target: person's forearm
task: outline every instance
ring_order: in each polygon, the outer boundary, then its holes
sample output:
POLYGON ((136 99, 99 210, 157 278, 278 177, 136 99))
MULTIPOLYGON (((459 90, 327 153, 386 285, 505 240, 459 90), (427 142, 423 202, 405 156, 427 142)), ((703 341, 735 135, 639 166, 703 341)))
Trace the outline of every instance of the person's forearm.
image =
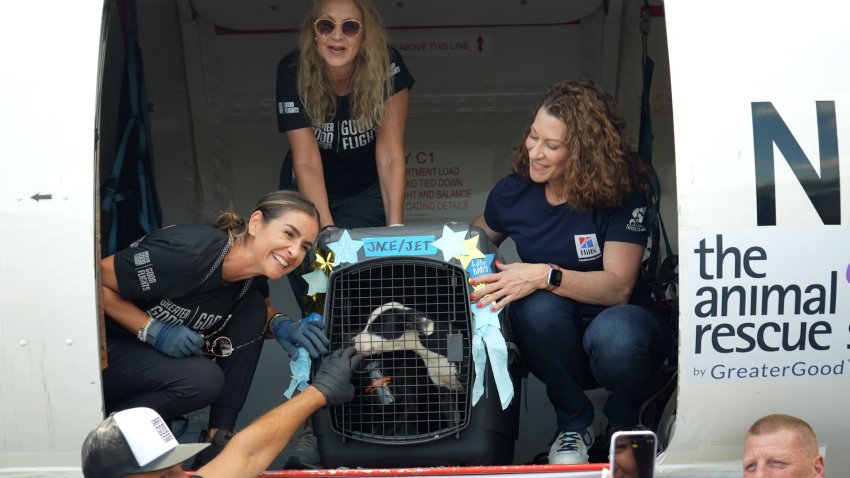
POLYGON ((271 462, 279 455, 304 420, 317 410, 326 404, 326 398, 316 388, 309 386, 293 398, 269 411, 246 428, 235 435, 221 453, 212 461, 198 470, 198 474, 206 478, 255 477, 266 469, 271 462))
POLYGON ((404 137, 409 99, 409 88, 404 88, 389 99, 386 105, 386 115, 377 131, 376 150, 376 162, 387 221, 387 225, 403 223, 403 217, 406 183, 406 160, 404 152, 404 137))
POLYGON ((627 243, 615 241, 607 241, 603 255, 603 270, 582 272, 564 269, 560 287, 552 292, 588 304, 608 306, 619 305, 628 303, 639 276, 640 264, 644 251, 643 244, 627 243))
POLYGON ((378 160, 378 169, 382 196, 386 214, 386 219, 387 225, 396 224, 402 224, 404 221, 404 206, 406 186, 406 169, 403 155, 378 160))
POLYGON ((123 298, 115 291, 105 286, 101 286, 104 312, 117 323, 135 335, 146 323, 150 318, 146 313, 129 301, 123 298))
POLYGON ((105 314, 133 334, 137 334, 150 318, 147 313, 136 306, 131 302, 122 297, 119 292, 119 286, 115 269, 115 255, 101 259, 100 263, 101 281, 101 293, 103 306, 105 314))
MULTIPOLYGON (((601 271, 593 271, 581 272, 562 269, 563 276, 560 287, 548 290, 557 295, 564 296, 583 303, 606 306, 620 305, 628 302, 634 287, 634 282, 629 283, 611 272, 601 271)), ((544 264, 544 271, 541 275, 541 279, 548 270, 548 264, 544 264)))
POLYGON ((333 219, 330 210, 326 186, 323 171, 307 164, 301 165, 296 163, 294 166, 298 190, 312 202, 316 207, 320 215, 321 227, 329 225, 333 225, 333 219))

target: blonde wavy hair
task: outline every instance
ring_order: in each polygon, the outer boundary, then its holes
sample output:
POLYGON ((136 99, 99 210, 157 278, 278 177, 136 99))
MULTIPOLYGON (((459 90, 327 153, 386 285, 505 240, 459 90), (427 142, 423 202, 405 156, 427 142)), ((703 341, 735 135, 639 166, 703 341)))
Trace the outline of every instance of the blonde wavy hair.
MULTIPOLYGON (((560 81, 549 88, 543 99, 535 109, 535 113, 541 109, 564 122, 566 129, 565 142, 569 157, 561 169, 566 191, 559 191, 559 196, 571 207, 577 210, 588 210, 597 208, 616 207, 622 204, 627 194, 633 191, 648 192, 652 169, 630 147, 625 132, 625 120, 618 114, 614 99, 593 82, 587 80, 560 81)), ((525 142, 531 127, 530 123, 510 163, 513 172, 525 177, 529 177, 529 157, 525 142)))
MULTIPOLYGON (((350 108, 350 118, 356 120, 359 127, 363 128, 379 126, 384 118, 386 99, 394 94, 392 76, 388 70, 390 59, 387 35, 381 18, 371 0, 351 0, 362 14, 362 43, 355 59, 354 72, 351 79, 350 108)), ((308 115, 314 120, 329 121, 336 115, 337 99, 327 76, 324 63, 315 46, 313 28, 324 0, 314 0, 311 9, 305 17, 299 35, 298 93, 308 115)))

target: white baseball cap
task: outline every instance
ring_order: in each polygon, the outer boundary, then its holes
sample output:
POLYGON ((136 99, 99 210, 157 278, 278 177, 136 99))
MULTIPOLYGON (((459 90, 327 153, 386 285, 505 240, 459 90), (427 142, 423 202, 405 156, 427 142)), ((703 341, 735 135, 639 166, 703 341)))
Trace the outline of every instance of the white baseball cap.
POLYGON ((117 412, 111 415, 88 434, 82 446, 82 461, 83 475, 87 478, 118 478, 131 473, 138 473, 165 469, 187 460, 208 446, 210 443, 179 444, 163 419, 157 412, 149 408, 141 407, 117 412))

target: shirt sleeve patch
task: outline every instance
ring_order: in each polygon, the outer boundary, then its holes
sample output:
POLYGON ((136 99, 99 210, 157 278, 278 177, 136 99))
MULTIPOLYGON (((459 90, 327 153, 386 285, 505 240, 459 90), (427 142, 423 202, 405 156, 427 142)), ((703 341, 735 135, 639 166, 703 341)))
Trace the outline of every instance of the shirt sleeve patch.
POLYGON ((630 231, 637 232, 641 233, 646 232, 645 221, 646 211, 647 207, 639 207, 633 209, 631 218, 625 227, 630 231))

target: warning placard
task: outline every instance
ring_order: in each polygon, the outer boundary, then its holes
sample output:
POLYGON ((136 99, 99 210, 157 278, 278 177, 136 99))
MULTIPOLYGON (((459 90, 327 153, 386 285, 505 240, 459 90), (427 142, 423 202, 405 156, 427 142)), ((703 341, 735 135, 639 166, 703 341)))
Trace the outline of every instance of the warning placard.
POLYGON ((490 55, 492 51, 492 41, 490 35, 486 34, 450 32, 444 34, 436 35, 394 35, 391 45, 402 53, 403 57, 449 57, 472 56, 490 55))
POLYGON ((492 150, 483 148, 464 149, 424 150, 408 152, 406 157, 407 171, 407 187, 405 207, 405 222, 421 222, 434 219, 443 220, 470 221, 483 212, 487 196, 493 185, 492 150))

